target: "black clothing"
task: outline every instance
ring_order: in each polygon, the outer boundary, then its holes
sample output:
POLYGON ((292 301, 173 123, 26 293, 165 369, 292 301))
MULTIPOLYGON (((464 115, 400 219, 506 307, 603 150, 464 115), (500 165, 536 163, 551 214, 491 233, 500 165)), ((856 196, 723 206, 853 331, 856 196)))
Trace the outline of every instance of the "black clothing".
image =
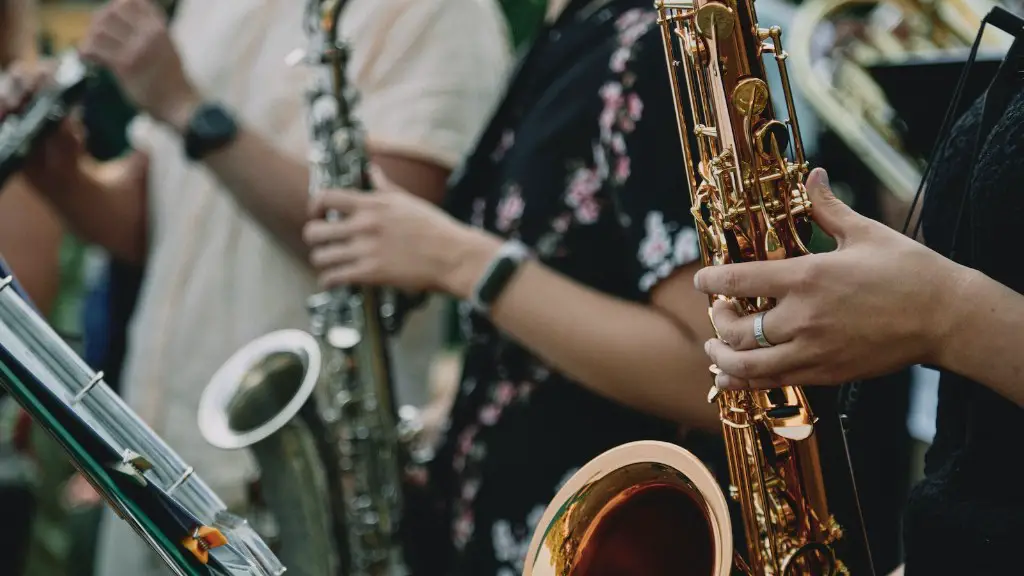
MULTIPOLYGON (((1024 501, 1009 488, 1024 474, 1024 450, 1020 441, 1024 410, 987 388, 958 375, 944 371, 941 378, 936 438, 926 460, 926 479, 911 492, 905 523, 906 575, 911 576, 944 574, 980 576, 1019 573, 1012 556, 1024 530, 1024 501)), ((1005 103, 999 103, 993 129, 983 139, 976 161, 971 162, 985 98, 978 100, 959 121, 947 143, 935 161, 923 211, 925 239, 932 248, 978 270, 1014 290, 1024 294, 1024 269, 1019 254, 1019 231, 1024 212, 1024 78, 1021 73, 1024 43, 1017 41, 1006 61, 1009 89, 1005 103)))
MULTIPOLYGON (((449 210, 457 216, 502 237, 517 238, 526 243, 546 265, 583 284, 627 300, 646 302, 653 285, 699 257, 659 29, 649 0, 575 1, 552 27, 543 30, 511 84, 506 97, 450 193, 449 210)), ((429 468, 429 510, 443 511, 434 529, 425 528, 425 510, 409 509, 410 535, 430 557, 416 560, 423 574, 519 576, 532 533, 546 505, 575 470, 604 451, 632 440, 675 440, 677 426, 636 412, 586 390, 502 333, 486 319, 462 307, 461 318, 468 345, 460 388, 438 456, 429 468), (428 544, 427 533, 438 539, 428 544)))

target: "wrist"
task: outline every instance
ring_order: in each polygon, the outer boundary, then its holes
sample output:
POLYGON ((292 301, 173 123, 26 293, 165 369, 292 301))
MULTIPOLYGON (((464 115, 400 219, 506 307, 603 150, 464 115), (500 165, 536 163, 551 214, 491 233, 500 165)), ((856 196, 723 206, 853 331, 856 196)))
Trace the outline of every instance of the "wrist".
POLYGON ((934 313, 930 318, 922 318, 926 322, 933 323, 934 329, 928 332, 926 340, 928 344, 925 360, 927 364, 948 369, 953 361, 952 356, 956 350, 955 333, 964 330, 966 325, 976 313, 977 301, 968 295, 982 276, 978 271, 955 263, 955 268, 941 277, 938 295, 932 300, 935 307, 934 313))
POLYGON ((496 237, 481 230, 460 225, 456 236, 453 241, 441 247, 444 252, 443 272, 438 279, 439 288, 445 292, 460 300, 468 300, 472 295, 475 287, 501 248, 503 241, 496 237))
POLYGON ((186 134, 196 112, 203 102, 202 98, 194 89, 188 89, 180 96, 170 99, 165 105, 153 110, 152 114, 155 119, 168 127, 182 137, 186 134))

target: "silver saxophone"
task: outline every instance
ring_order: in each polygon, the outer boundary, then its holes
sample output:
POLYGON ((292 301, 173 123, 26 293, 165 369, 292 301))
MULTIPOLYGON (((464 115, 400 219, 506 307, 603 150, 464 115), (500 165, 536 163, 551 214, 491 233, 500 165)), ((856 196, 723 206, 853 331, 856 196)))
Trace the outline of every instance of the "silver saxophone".
MULTIPOLYGON (((388 294, 376 288, 357 286, 313 295, 307 302, 311 317, 311 331, 281 330, 260 337, 237 351, 212 378, 199 404, 199 428, 208 442, 223 449, 250 449, 260 468, 260 491, 273 520, 277 550, 284 562, 302 576, 381 576, 404 572, 396 535, 402 506, 401 471, 414 451, 406 449, 420 432, 415 408, 395 409, 388 344, 395 307, 388 294)), ((308 92, 308 121, 311 132, 310 193, 333 187, 370 190, 364 130, 351 112, 357 95, 344 77, 349 50, 339 36, 339 22, 345 0, 309 0, 305 21, 310 46, 289 56, 290 63, 314 65, 314 81, 308 92)))
POLYGON ((21 296, 15 282, 0 263, 0 387, 12 396, 26 412, 61 445, 78 471, 97 489, 109 506, 143 538, 178 576, 280 576, 286 568, 244 519, 227 512, 226 506, 180 457, 134 414, 103 381, 103 373, 92 371, 21 296))

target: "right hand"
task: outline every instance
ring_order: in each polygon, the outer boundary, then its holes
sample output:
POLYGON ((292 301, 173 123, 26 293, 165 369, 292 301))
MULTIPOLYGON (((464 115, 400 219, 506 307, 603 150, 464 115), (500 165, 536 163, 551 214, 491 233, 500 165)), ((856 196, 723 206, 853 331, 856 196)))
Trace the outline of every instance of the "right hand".
MULTIPOLYGON (((45 194, 52 194, 65 189, 77 172, 79 159, 84 149, 81 124, 70 116, 62 122, 58 129, 36 144, 23 165, 22 171, 33 186, 45 194)), ((17 61, 8 71, 0 75, 0 123, 10 115, 19 114, 31 100, 35 93, 52 81, 53 69, 52 63, 31 64, 17 61)))

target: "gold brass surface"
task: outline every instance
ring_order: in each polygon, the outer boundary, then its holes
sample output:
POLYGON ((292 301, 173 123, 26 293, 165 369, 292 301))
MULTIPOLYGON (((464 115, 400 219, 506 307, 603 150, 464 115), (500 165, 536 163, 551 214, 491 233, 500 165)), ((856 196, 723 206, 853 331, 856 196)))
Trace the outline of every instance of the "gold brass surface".
MULTIPOLYGON (((689 452, 670 443, 640 442, 620 446, 598 457, 573 476, 548 507, 534 535, 525 565, 524 576, 672 575, 829 576, 874 574, 848 460, 833 456, 845 452, 837 413, 813 410, 808 391, 791 386, 761 391, 720 391, 713 387, 707 400, 718 404, 729 465, 729 498, 737 504, 744 531, 745 555, 734 550, 727 500, 710 472, 689 452)), ((656 2, 692 206, 703 262, 707 266, 798 257, 809 253, 811 203, 803 183, 808 171, 779 27, 759 28, 752 0, 700 0, 689 2, 661 0, 656 2), (783 86, 782 94, 769 94, 766 60, 773 62, 783 86), (785 121, 774 117, 777 108, 789 114, 785 121)), ((768 310, 775 305, 769 297, 730 300, 743 315, 768 310)))

